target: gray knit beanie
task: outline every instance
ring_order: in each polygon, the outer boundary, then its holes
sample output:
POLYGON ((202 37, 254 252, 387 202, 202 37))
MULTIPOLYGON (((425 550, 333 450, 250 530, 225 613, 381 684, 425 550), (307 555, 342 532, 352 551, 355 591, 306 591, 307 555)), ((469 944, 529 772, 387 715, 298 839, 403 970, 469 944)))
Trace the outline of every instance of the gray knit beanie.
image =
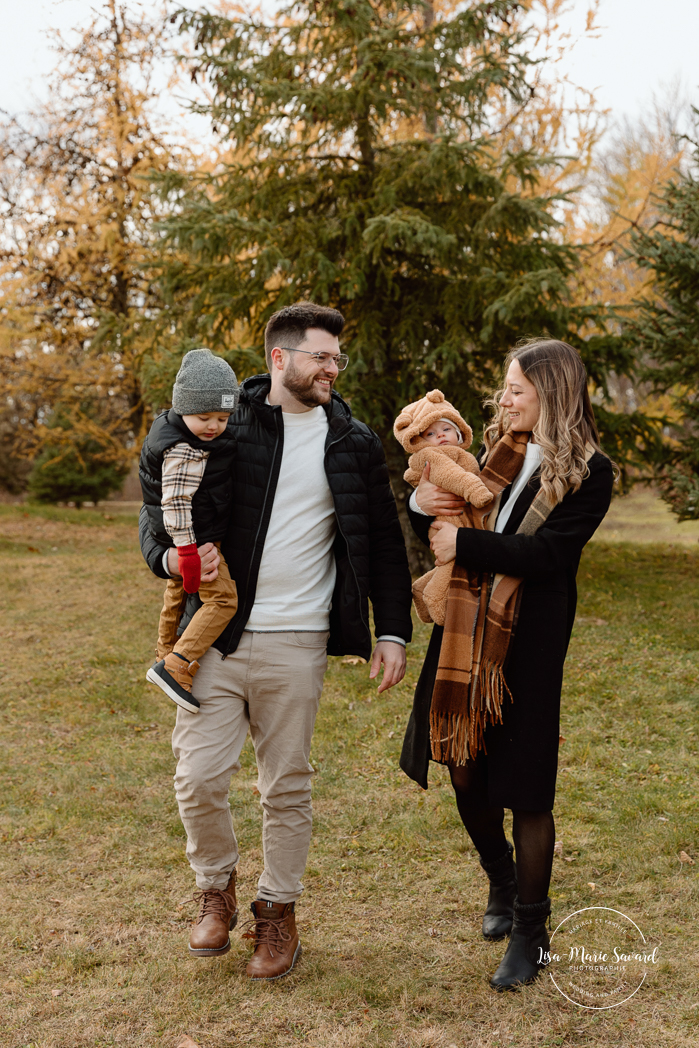
POLYGON ((203 348, 187 352, 183 359, 173 388, 172 407, 179 416, 225 411, 234 412, 237 406, 239 395, 239 388, 234 371, 224 359, 213 354, 210 350, 203 348))

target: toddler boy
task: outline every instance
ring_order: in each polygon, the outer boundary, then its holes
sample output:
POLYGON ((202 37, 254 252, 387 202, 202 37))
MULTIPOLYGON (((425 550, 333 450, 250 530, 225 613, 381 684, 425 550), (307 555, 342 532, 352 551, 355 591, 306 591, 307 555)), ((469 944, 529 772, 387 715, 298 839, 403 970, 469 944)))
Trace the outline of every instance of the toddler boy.
POLYGON ((223 630, 237 610, 237 590, 222 556, 215 581, 201 582, 201 563, 197 547, 209 541, 219 546, 229 524, 231 493, 231 466, 236 443, 226 424, 238 403, 239 389, 236 376, 226 361, 203 348, 186 353, 175 381, 171 408, 156 417, 142 448, 139 473, 149 529, 158 543, 177 546, 180 578, 169 578, 160 617, 155 664, 147 671, 147 680, 161 688, 177 705, 193 713, 199 712, 199 702, 191 693, 199 659, 223 630), (188 594, 198 593, 202 604, 178 639, 178 627, 188 594))

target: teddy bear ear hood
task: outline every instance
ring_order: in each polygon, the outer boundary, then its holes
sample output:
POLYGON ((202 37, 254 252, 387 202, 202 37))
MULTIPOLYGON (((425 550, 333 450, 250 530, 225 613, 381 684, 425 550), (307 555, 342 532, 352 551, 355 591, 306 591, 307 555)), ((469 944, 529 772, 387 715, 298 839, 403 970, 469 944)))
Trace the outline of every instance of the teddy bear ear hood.
POLYGON ((394 423, 394 435, 407 453, 411 454, 429 445, 419 436, 429 426, 442 419, 448 420, 459 429, 463 438, 462 447, 467 448, 471 445, 473 437, 472 430, 453 406, 447 401, 440 390, 434 389, 420 400, 405 406, 394 423))

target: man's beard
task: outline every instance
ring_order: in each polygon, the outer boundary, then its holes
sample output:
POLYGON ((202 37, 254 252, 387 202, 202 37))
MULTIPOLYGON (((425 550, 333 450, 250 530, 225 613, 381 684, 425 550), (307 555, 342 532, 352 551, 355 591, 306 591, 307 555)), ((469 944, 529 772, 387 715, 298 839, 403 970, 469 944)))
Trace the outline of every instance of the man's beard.
POLYGON ((324 404, 329 401, 334 379, 328 378, 330 384, 327 395, 315 388, 314 382, 318 377, 318 373, 313 376, 305 376, 292 365, 282 374, 282 383, 286 390, 292 394, 298 401, 306 407, 311 408, 324 404))

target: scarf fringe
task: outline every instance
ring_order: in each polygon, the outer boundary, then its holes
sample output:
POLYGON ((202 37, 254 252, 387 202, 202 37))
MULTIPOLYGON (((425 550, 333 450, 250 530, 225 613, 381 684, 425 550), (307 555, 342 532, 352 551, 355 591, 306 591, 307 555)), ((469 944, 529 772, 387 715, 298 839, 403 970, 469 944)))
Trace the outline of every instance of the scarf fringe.
POLYGON ((440 763, 450 762, 460 766, 466 764, 470 757, 469 748, 469 718, 462 712, 435 713, 432 709, 430 716, 430 735, 432 759, 440 763))
POLYGON ((506 698, 512 699, 512 695, 505 679, 502 664, 485 661, 480 664, 477 680, 471 683, 471 697, 476 696, 477 706, 472 703, 468 712, 436 711, 433 706, 430 712, 430 736, 432 759, 441 763, 451 763, 462 767, 480 751, 487 752, 485 744, 485 731, 488 725, 502 722, 502 708, 506 698))

